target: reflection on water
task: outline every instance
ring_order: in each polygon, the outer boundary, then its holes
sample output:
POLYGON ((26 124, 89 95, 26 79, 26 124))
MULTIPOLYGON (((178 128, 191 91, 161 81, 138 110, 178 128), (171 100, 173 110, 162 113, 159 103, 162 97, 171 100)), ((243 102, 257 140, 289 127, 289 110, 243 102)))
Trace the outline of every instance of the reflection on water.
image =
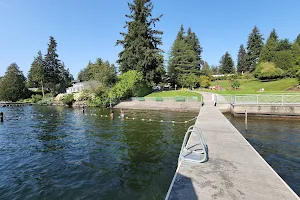
MULTIPOLYGON (((0 112, 5 112, 5 121, 0 127, 0 199, 140 199, 163 199, 165 196, 177 166, 177 160, 184 134, 189 125, 177 125, 153 122, 143 122, 139 120, 110 120, 99 115, 109 115, 109 110, 89 109, 83 114, 81 110, 58 107, 10 107, 6 108, 0 108, 0 112)), ((198 113, 181 113, 176 115, 172 112, 152 111, 125 111, 126 115, 138 119, 144 118, 157 120, 184 121, 195 117, 198 113)), ((114 115, 119 115, 117 110, 114 115)))
POLYGON ((230 121, 250 143, 262 156, 296 193, 300 196, 300 125, 299 121, 285 120, 264 119, 254 118, 248 119, 248 125, 246 130, 243 117, 233 117, 227 113, 226 116, 230 121))

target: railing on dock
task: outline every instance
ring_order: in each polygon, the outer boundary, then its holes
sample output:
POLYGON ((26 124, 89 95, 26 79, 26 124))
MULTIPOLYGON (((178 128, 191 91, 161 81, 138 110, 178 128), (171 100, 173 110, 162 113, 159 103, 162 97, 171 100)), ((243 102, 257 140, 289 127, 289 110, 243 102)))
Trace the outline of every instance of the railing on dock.
POLYGON ((201 130, 198 126, 194 125, 195 126, 190 126, 185 135, 183 142, 178 160, 178 164, 183 160, 202 163, 208 160, 208 148, 201 130), (193 136, 192 135, 192 134, 196 134, 192 137, 197 137, 193 139, 193 143, 189 143, 189 138, 193 136))
POLYGON ((218 104, 222 104, 243 105, 299 105, 300 107, 300 95, 296 94, 267 94, 257 95, 253 94, 241 95, 224 95, 214 94, 213 100, 214 99, 218 104))

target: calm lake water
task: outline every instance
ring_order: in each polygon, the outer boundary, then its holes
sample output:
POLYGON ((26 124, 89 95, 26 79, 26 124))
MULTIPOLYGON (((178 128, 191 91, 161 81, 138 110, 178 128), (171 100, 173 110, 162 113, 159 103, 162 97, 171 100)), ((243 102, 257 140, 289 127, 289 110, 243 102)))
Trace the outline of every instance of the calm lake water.
POLYGON ((184 135, 189 125, 174 124, 141 121, 141 119, 185 121, 194 117, 198 114, 185 112, 179 113, 160 111, 126 111, 126 116, 136 118, 136 120, 122 120, 118 118, 112 120, 99 115, 109 115, 109 110, 92 109, 85 111, 87 115, 82 114, 81 110, 59 107, 11 107, 7 108, 0 108, 0 112, 5 112, 5 122, 0 125, 0 199, 97 199, 105 200, 120 199, 164 199, 176 169, 178 157, 184 135))
MULTIPOLYGON (((190 124, 170 124, 155 122, 141 121, 141 119, 184 121, 195 117, 197 113, 184 112, 180 113, 161 111, 126 111, 127 117, 134 117, 135 120, 122 120, 118 118, 111 120, 107 117, 101 117, 101 115, 109 115, 109 110, 89 109, 83 115, 81 110, 59 107, 13 107, 9 108, 0 108, 5 114, 5 121, 0 127, 0 199, 99 199, 103 200, 120 199, 164 199, 176 169, 178 156, 185 132, 190 124)), ((227 116, 233 124, 277 172, 291 187, 299 196, 300 192, 300 121, 283 121, 256 119, 249 119, 247 131, 242 118, 233 118, 228 114, 227 116)), ((120 115, 117 110, 116 116, 120 115)))
POLYGON ((230 121, 259 153, 298 195, 300 196, 300 121, 267 119, 262 119, 256 118, 248 119, 247 131, 245 126, 243 117, 232 117, 229 113, 224 116, 226 116, 230 121))

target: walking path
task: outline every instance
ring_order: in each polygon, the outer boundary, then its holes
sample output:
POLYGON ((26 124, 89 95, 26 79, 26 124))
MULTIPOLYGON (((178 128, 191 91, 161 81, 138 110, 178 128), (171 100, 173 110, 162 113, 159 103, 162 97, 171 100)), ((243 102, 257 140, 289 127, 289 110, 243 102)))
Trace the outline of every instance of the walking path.
MULTIPOLYGON (((214 107, 212 102, 211 93, 202 93, 205 104, 201 109, 195 124, 202 129, 208 148, 209 160, 204 163, 196 163, 185 161, 181 162, 179 165, 168 193, 165 199, 180 199, 189 200, 199 199, 203 200, 210 199, 243 200, 298 200, 300 199, 256 151, 216 107, 214 107)), ((189 140, 194 140, 193 134, 189 140)))

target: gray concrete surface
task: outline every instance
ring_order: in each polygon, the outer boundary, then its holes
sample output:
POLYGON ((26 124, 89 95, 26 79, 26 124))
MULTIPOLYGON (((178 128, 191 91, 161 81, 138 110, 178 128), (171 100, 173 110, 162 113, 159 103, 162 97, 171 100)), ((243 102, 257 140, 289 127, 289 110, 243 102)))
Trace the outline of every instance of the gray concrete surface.
POLYGON ((234 114, 244 114, 246 109, 248 114, 263 115, 269 115, 296 116, 300 116, 300 105, 236 105, 232 106, 231 110, 233 113, 234 114))
POLYGON ((199 199, 204 200, 209 199, 244 200, 299 200, 299 198, 279 176, 266 162, 216 107, 213 106, 211 100, 211 94, 203 92, 205 104, 201 109, 196 123, 202 130, 208 147, 209 161, 200 164, 186 161, 180 162, 166 198, 173 200, 178 199, 190 200, 199 199))

